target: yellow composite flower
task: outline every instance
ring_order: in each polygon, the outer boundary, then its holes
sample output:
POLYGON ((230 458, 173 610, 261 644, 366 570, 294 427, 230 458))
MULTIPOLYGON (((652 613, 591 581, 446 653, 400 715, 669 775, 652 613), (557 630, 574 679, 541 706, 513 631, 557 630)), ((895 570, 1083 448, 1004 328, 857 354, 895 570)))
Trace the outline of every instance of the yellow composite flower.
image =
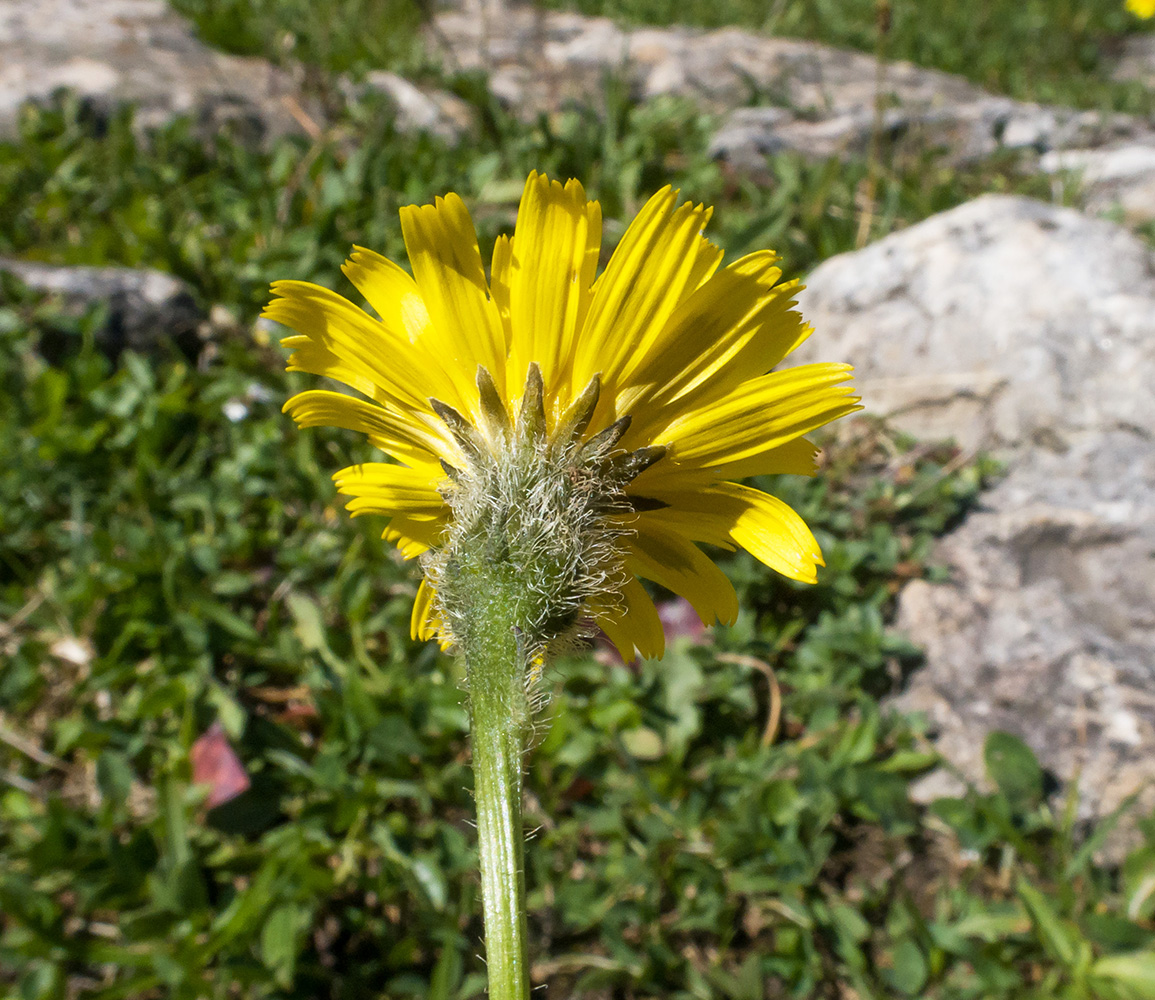
POLYGON ((774 370, 812 332, 794 308, 798 282, 782 280, 775 253, 760 250, 721 268, 723 252, 702 235, 712 209, 678 201, 678 192, 666 187, 652 197, 631 223, 599 276, 602 213, 575 179, 563 184, 533 172, 526 183, 512 237, 497 238, 488 279, 469 212, 456 194, 401 210, 401 225, 413 275, 371 250, 355 248, 343 271, 375 313, 371 314, 330 289, 299 281, 277 281, 264 316, 297 332, 282 343, 293 350, 288 367, 343 382, 365 398, 315 388, 296 395, 284 406, 301 427, 334 426, 364 433, 390 460, 344 468, 334 478, 353 515, 376 514, 391 518, 383 534, 408 558, 422 556, 426 571, 414 605, 413 635, 453 642, 432 565, 462 517, 461 483, 477 480, 482 463, 500 462, 518 436, 536 442, 526 454, 564 456, 573 492, 604 490, 615 495, 587 506, 615 533, 596 558, 612 562, 580 596, 581 616, 600 626, 626 659, 661 656, 665 637, 654 604, 639 579, 652 581, 687 599, 705 623, 732 622, 739 611, 733 586, 698 544, 743 549, 794 581, 815 582, 820 547, 799 515, 779 499, 733 480, 766 473, 814 474, 816 449, 803 435, 858 408, 847 364, 817 364, 774 370), (594 471, 584 480, 575 471, 582 462, 594 471))
POLYGON ((1147 19, 1155 16, 1155 0, 1126 0, 1126 8, 1137 16, 1141 18, 1147 19))

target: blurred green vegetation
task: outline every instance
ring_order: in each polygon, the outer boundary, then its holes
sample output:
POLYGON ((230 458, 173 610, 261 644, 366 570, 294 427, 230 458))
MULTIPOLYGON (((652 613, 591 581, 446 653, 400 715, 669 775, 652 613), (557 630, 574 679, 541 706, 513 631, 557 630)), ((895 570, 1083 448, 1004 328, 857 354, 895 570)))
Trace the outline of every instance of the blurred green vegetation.
MULTIPOLYGON (((316 142, 288 139, 262 152, 222 134, 207 146, 184 121, 157 131, 144 143, 134 133, 128 111, 94 127, 81 103, 67 102, 57 109, 25 109, 22 142, 0 145, 0 252, 71 264, 118 263, 159 268, 189 280, 205 301, 239 305, 246 314, 265 301, 269 281, 287 274, 332 282, 340 279, 339 265, 354 243, 372 246, 392 257, 404 257, 397 219, 397 207, 455 189, 471 205, 485 255, 498 232, 511 229, 525 177, 531 169, 580 178, 607 216, 607 252, 648 195, 667 182, 717 209, 709 232, 734 256, 770 245, 782 252, 792 273, 804 273, 822 259, 855 247, 869 166, 862 160, 813 162, 788 152, 768 159, 768 181, 758 184, 728 175, 707 153, 712 119, 683 100, 663 99, 638 106, 619 87, 611 85, 606 119, 569 112, 525 125, 491 101, 476 79, 459 85, 479 110, 479 134, 457 149, 429 136, 398 134, 386 102, 363 102, 316 142)), ((1073 195, 1051 178, 1021 172, 1013 155, 954 169, 929 155, 885 158, 879 170, 870 235, 877 238, 990 190, 1064 200, 1073 195)))
POLYGON ((418 38, 420 26, 428 20, 433 0, 329 0, 322 10, 308 0, 171 0, 171 6, 195 21, 202 39, 211 46, 241 55, 259 55, 281 64, 300 64, 333 72, 356 72, 385 67, 409 71, 423 64, 423 53, 418 38))
MULTIPOLYGON (((4 279, 0 286, 0 861, 0 995, 30 999, 482 997, 484 985, 464 702, 457 665, 407 636, 416 576, 379 541, 380 525, 341 512, 329 473, 371 454, 351 433, 294 430, 279 405, 307 381, 283 374, 284 356, 252 322, 273 278, 296 277, 345 288, 337 268, 354 242, 403 260, 396 208, 453 189, 469 201, 485 248, 510 225, 529 169, 582 178, 605 207, 607 251, 648 194, 669 181, 718 208, 711 231, 731 255, 773 245, 796 275, 856 244, 867 164, 774 156, 761 186, 730 177, 706 156, 711 120, 684 102, 637 104, 611 85, 604 120, 569 113, 522 124, 493 103, 476 77, 447 81, 476 109, 479 133, 463 148, 395 132, 388 107, 368 101, 348 109, 318 140, 286 139, 258 151, 223 132, 206 143, 186 121, 138 138, 128 112, 103 120, 75 100, 24 113, 20 140, 0 145, 0 252, 53 262, 153 266, 187 279, 204 306, 221 306, 213 338, 195 361, 167 346, 110 360, 94 347, 103 311, 76 313, 4 279), (248 792, 212 810, 192 780, 191 747, 218 722, 252 778, 248 792)), ((931 541, 959 520, 997 469, 948 445, 913 443, 865 420, 816 479, 765 482, 813 524, 829 564, 815 588, 787 583, 741 554, 723 559, 742 596, 743 616, 702 643, 678 638, 663 662, 624 666, 600 646, 555 670, 528 771, 528 874, 536 979, 560 997, 761 1000, 768 997, 1141 998, 1155 996, 1155 824, 1120 866, 1095 861, 1116 820, 1091 828, 1074 821, 1075 787, 1055 795, 1029 749, 1003 734, 987 742, 991 789, 916 807, 909 784, 938 762, 918 721, 890 715, 880 703, 919 662, 919 653, 888 627, 895 594, 907 579, 941 576, 930 560, 931 541), (767 742, 771 678, 782 692, 781 724, 767 742)), ((420 12, 390 0, 326 5, 180 0, 212 41, 332 72, 421 59, 410 43, 420 12)), ((1050 86, 1047 68, 1070 60, 1071 92, 1101 71, 1093 56, 1073 61, 1071 45, 1097 47, 1131 28, 1106 5, 988 3, 935 11, 920 60, 944 60, 953 36, 962 61, 973 29, 999 33, 984 81, 1008 89, 1050 86), (1044 53, 1024 44, 1030 23, 1068 33, 1044 53)), ((883 151, 870 236, 876 238, 990 189, 1064 200, 1069 195, 1002 158, 960 170, 883 151)), ((869 48, 872 3, 770 5, 782 28, 869 48)), ((671 12, 639 5, 612 12, 635 18, 715 16, 690 0, 671 12)), ((735 2, 708 10, 764 27, 767 8, 745 14, 735 2)), ((911 29, 909 7, 896 4, 893 52, 911 29)))

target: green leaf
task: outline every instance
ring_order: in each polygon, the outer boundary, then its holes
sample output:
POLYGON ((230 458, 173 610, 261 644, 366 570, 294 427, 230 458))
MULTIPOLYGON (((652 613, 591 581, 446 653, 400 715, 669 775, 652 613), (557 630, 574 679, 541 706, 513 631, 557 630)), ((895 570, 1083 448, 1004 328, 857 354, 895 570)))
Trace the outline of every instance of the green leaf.
POLYGON ((880 770, 889 773, 914 774, 922 772, 934 766, 942 760, 941 755, 935 752, 904 750, 893 754, 880 764, 880 770))
POLYGON ((1155 915, 1155 844, 1148 844, 1133 851, 1125 860, 1122 867, 1122 878, 1128 917, 1138 920, 1151 920, 1155 915))
POLYGON ((327 650, 327 643, 321 611, 317 603, 306 596, 295 592, 290 592, 285 599, 295 622, 295 631, 302 645, 307 652, 319 652, 327 650))
POLYGON ((1055 912, 1046 897, 1037 889, 1024 879, 1020 878, 1017 887, 1018 894, 1026 906, 1034 926, 1047 952, 1065 966, 1069 968, 1073 966, 1078 956, 1078 947, 1081 942, 1081 937, 1074 925, 1062 920, 1055 912))
POLYGON ((1027 913, 1017 908, 1015 912, 1000 913, 988 912, 972 914, 951 925, 950 929, 957 934, 967 937, 974 937, 990 942, 1001 940, 1008 936, 1025 934, 1031 929, 1031 921, 1027 913))
POLYGON ((20 980, 19 993, 20 1000, 43 1000, 60 995, 61 983, 61 977, 59 969, 48 963, 39 961, 30 965, 20 980))
POLYGON ((302 908, 296 905, 281 905, 271 912, 261 930, 260 939, 260 950, 262 961, 274 973, 278 983, 287 987, 293 979, 298 950, 297 937, 305 922, 306 915, 302 908))
POLYGON ((207 597, 203 597, 191 603, 197 614, 219 626, 234 638, 247 642, 256 643, 260 641, 260 635, 252 625, 237 613, 219 602, 207 597))
POLYGON ((440 955, 430 978, 427 1000, 453 1000, 462 976, 464 967, 460 951, 451 940, 446 940, 442 947, 440 955))
POLYGON ((1119 984, 1130 989, 1136 1000, 1149 1000, 1155 996, 1155 951, 1142 951, 1131 953, 1105 956, 1095 961, 1091 968, 1091 976, 1119 984))
POLYGON ((644 726, 624 731, 620 734, 622 742, 631 755, 639 760, 650 761, 658 760, 663 756, 665 749, 661 736, 652 729, 644 726))
MULTIPOLYGON (((1123 817, 1134 804, 1140 793, 1136 791, 1127 797, 1109 814, 1098 821, 1093 832, 1081 845, 1065 867, 1064 878, 1070 880, 1083 869, 1102 846, 1123 817)), ((1073 799, 1078 797, 1073 795, 1073 799)))
POLYGON ((434 864, 423 858, 417 858, 412 861, 411 870, 435 909, 440 912, 445 909, 448 899, 448 889, 440 869, 434 864))
POLYGON ((831 916, 836 927, 852 941, 859 942, 866 940, 870 934, 870 926, 857 910, 843 903, 836 903, 831 906, 831 916))
POLYGON ((1009 733, 994 730, 987 737, 984 750, 984 757, 988 775, 1014 808, 1024 811, 1042 800, 1044 786, 1043 773, 1033 752, 1021 739, 1009 733))
POLYGON ((339 677, 344 678, 347 672, 345 663, 332 652, 328 642, 321 609, 317 602, 302 594, 291 592, 285 600, 294 619, 296 634, 305 650, 317 654, 339 677))
POLYGON ((124 805, 129 795, 134 777, 132 769, 124 755, 116 751, 106 750, 98 757, 96 765, 96 776, 97 784, 103 798, 111 804, 124 805))
POLYGON ((929 969, 926 959, 922 951, 914 941, 907 939, 898 943, 892 953, 893 967, 891 971, 891 978, 894 985, 901 992, 911 996, 921 992, 928 979, 929 969))

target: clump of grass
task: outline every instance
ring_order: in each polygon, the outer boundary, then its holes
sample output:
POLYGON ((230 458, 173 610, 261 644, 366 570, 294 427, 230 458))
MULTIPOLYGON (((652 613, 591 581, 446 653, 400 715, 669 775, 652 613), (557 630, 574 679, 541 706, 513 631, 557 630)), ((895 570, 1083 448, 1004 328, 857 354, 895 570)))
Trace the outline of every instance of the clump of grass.
POLYGON ((333 0, 322 9, 306 0, 172 0, 173 7, 193 20, 203 41, 217 48, 238 54, 262 56, 280 64, 300 63, 332 73, 358 72, 383 68, 410 70, 421 66, 424 58, 419 37, 420 26, 429 18, 429 0, 333 0))

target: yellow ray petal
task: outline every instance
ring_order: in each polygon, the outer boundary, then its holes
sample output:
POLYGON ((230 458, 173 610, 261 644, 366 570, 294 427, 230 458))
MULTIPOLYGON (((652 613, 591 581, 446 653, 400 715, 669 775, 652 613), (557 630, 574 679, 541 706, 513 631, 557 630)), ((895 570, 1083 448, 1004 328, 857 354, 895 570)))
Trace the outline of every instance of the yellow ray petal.
POLYGON ((851 366, 842 364, 813 364, 775 372, 743 383, 725 399, 677 417, 666 429, 654 433, 655 441, 673 444, 673 459, 687 467, 708 467, 734 463, 769 451, 859 408, 852 387, 840 384, 850 379, 851 366))
MULTIPOLYGON (((462 397, 476 400, 476 390, 472 390, 477 364, 483 365, 492 373, 500 392, 504 392, 505 338, 498 307, 489 295, 475 230, 465 205, 456 194, 437 199, 434 206, 407 206, 400 210, 402 230, 414 276, 433 325, 428 350, 442 360, 443 370, 454 377, 462 397)), ((475 401, 472 411, 479 415, 475 401)))
POLYGON ((710 468, 711 474, 718 479, 738 480, 757 475, 787 474, 808 476, 814 476, 817 471, 816 456, 819 448, 806 438, 797 438, 786 443, 755 454, 743 459, 710 468))
POLYGON ((653 340, 695 280, 700 281, 710 267, 703 267, 701 256, 705 254, 716 264, 716 249, 700 236, 712 210, 687 203, 675 209, 677 194, 667 186, 652 197, 629 226, 600 279, 596 282, 588 315, 575 352, 573 384, 579 392, 597 372, 602 376, 604 412, 611 407, 620 387, 625 384, 632 369, 647 354, 653 340))
MULTIPOLYGON (((495 239, 491 264, 490 281, 491 295, 499 313, 503 329, 505 349, 508 355, 511 339, 510 302, 510 268, 513 250, 511 237, 502 233, 495 239)), ((512 384, 516 385, 516 379, 512 384)))
POLYGON ((631 575, 615 602, 608 600, 590 602, 589 609, 596 623, 605 633, 627 663, 633 660, 635 647, 643 658, 649 659, 660 658, 665 652, 665 639, 663 627, 653 602, 638 579, 631 575))
POLYGON ((633 639, 628 630, 620 620, 609 613, 602 613, 597 605, 591 603, 589 608, 596 624, 609 640, 625 663, 630 664, 635 658, 635 648, 633 639))
POLYGON ((298 335, 285 338, 281 344, 295 349, 288 362, 288 370, 307 372, 336 379, 380 402, 390 401, 407 410, 427 408, 427 370, 415 357, 406 332, 389 328, 340 295, 318 285, 296 281, 277 281, 271 287, 276 298, 264 309, 263 316, 296 331, 298 335))
POLYGON ((354 498, 345 507, 355 516, 372 513, 390 516, 429 517, 448 516, 448 508, 435 486, 445 477, 438 465, 409 467, 383 463, 364 463, 341 470, 333 476, 339 492, 354 498))
POLYGON ((449 645, 440 637, 441 625, 435 610, 436 591, 424 577, 419 586, 411 615, 411 638, 425 640, 436 638, 444 651, 449 645))
MULTIPOLYGON (((733 525, 733 516, 706 511, 683 509, 671 506, 657 511, 647 511, 638 515, 635 525, 643 524, 658 526, 666 530, 677 532, 687 539, 695 542, 708 544, 731 551, 737 547, 730 537, 730 532, 733 525)), ((677 494, 667 493, 663 498, 666 503, 677 502, 677 494)))
POLYGON ((395 263, 369 249, 354 246, 354 251, 342 267, 342 271, 375 310, 383 323, 392 330, 404 332, 411 344, 428 335, 431 326, 428 312, 414 279, 395 263))
POLYGON ((811 330, 793 308, 800 287, 797 282, 778 283, 781 273, 774 254, 765 252, 748 256, 720 272, 680 305, 630 379, 637 387, 619 405, 636 416, 632 434, 643 436, 669 419, 669 407, 684 410, 700 408, 726 396, 749 378, 767 373, 804 340, 811 330))
POLYGON ((394 516, 382 533, 382 538, 394 544, 406 560, 410 560, 441 544, 449 521, 447 510, 435 516, 402 515, 394 516))
POLYGON ((724 256, 724 251, 718 246, 704 236, 700 235, 693 252, 694 264, 681 295, 679 305, 689 295, 698 289, 712 277, 720 264, 724 256))
POLYGON ((817 542, 801 517, 782 501, 759 490, 733 483, 718 483, 710 487, 656 492, 656 497, 668 504, 668 508, 645 513, 639 516, 639 523, 656 524, 678 531, 694 541, 744 548, 762 562, 791 579, 812 583, 816 582, 816 565, 824 565, 817 542))
POLYGON ((682 534, 653 522, 639 520, 634 525, 635 533, 628 544, 627 569, 658 584, 688 600, 705 625, 713 625, 716 619, 726 623, 735 622, 738 612, 737 594, 725 574, 691 541, 682 534))
POLYGON ((790 578, 809 583, 817 582, 816 566, 824 564, 818 543, 802 518, 785 503, 772 495, 737 484, 723 484, 718 490, 740 508, 730 534, 731 540, 767 565, 790 578))
POLYGON ((416 464, 429 465, 442 458, 452 463, 460 460, 458 450, 436 426, 431 417, 428 421, 388 404, 373 404, 345 394, 323 390, 308 390, 291 397, 282 408, 303 428, 319 426, 337 427, 366 434, 372 444, 408 465, 416 464))
POLYGON ((576 179, 564 184, 533 172, 527 180, 517 217, 509 274, 511 337, 508 383, 512 391, 523 385, 529 362, 538 362, 549 394, 555 391, 562 372, 568 373, 576 332, 580 329, 588 309, 600 242, 600 210, 586 201, 583 188, 576 179))

